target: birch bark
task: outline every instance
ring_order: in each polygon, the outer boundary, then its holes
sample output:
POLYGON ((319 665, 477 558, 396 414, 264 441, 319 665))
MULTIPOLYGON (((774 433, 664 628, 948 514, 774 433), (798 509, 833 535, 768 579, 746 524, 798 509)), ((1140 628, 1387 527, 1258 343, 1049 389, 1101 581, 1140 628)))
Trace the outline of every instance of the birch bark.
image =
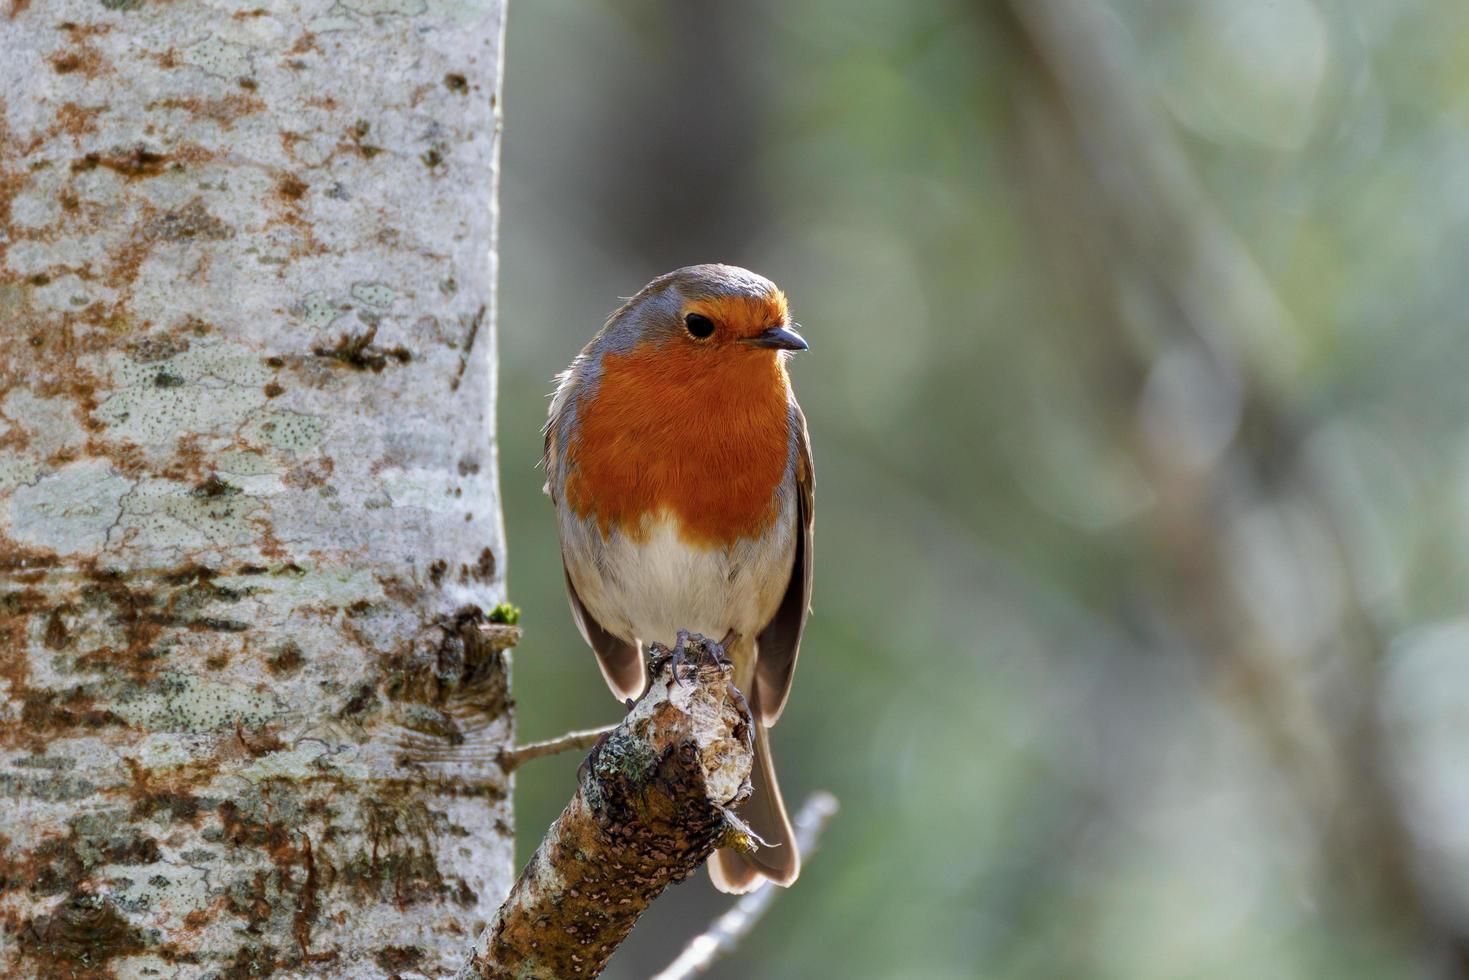
POLYGON ((510 885, 513 855, 509 782, 494 761, 513 742, 501 643, 473 628, 478 612, 502 598, 502 544, 494 441, 494 236, 503 4, 498 0, 281 0, 268 4, 139 0, 12 0, 0 10, 0 977, 410 976, 452 973, 510 885))

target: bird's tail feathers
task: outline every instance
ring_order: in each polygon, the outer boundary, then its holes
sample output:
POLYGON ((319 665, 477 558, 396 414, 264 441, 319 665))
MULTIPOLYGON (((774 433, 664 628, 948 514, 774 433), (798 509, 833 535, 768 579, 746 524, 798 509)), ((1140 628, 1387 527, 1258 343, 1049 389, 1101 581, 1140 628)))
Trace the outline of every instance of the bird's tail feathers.
POLYGON ((752 794, 738 814, 765 843, 750 853, 726 849, 717 850, 709 861, 710 876, 716 888, 723 892, 737 894, 753 890, 764 878, 782 886, 789 886, 797 879, 800 869, 800 859, 793 830, 787 815, 776 777, 768 741, 768 730, 756 719, 754 726, 754 760, 751 777, 752 794))

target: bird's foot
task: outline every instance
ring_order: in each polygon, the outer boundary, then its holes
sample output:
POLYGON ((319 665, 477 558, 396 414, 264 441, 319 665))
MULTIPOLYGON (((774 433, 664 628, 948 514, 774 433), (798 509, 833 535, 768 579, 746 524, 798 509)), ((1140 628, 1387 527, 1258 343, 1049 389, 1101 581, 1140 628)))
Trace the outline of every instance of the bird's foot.
POLYGON ((670 651, 670 667, 675 683, 682 686, 683 682, 679 670, 687 664, 696 670, 710 660, 719 667, 732 667, 733 663, 726 650, 739 638, 734 629, 727 632, 722 641, 717 643, 700 634, 680 628, 676 634, 676 643, 670 651), (690 648, 692 640, 695 650, 691 653, 690 648))
MULTIPOLYGON (((728 685, 728 689, 744 716, 753 719, 753 714, 746 698, 737 685, 731 681, 728 685)), ((760 722, 754 721, 755 725, 760 722)))
POLYGON ((687 642, 693 635, 689 630, 679 629, 676 634, 676 642, 670 653, 670 668, 675 685, 683 686, 679 671, 688 657, 687 642))
POLYGON ((711 651, 717 663, 721 666, 733 666, 733 662, 728 655, 728 650, 739 639, 739 634, 731 628, 717 644, 711 644, 711 651))

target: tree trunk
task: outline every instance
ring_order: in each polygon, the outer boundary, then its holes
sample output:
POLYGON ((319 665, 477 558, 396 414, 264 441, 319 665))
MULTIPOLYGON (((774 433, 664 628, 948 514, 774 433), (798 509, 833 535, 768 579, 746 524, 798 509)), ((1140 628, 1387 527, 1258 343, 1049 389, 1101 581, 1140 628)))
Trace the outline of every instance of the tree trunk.
POLYGON ((262 6, 117 0, 12 0, 0 15, 0 977, 386 976, 452 973, 510 885, 513 851, 508 779, 494 762, 513 742, 501 647, 509 631, 476 631, 477 612, 500 600, 502 539, 493 437, 494 209, 503 3, 498 0, 287 0, 262 6))

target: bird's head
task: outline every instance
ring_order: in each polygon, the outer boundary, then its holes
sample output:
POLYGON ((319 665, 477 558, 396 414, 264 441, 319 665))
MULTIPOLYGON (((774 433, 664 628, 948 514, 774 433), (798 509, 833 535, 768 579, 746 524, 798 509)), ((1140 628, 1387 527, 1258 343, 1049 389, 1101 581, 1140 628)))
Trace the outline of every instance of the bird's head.
POLYGON ((705 264, 681 268, 652 281, 610 317, 604 336, 608 349, 620 352, 654 349, 693 356, 713 358, 745 357, 808 349, 808 345, 790 322, 785 295, 773 282, 746 269, 720 264, 705 264))

